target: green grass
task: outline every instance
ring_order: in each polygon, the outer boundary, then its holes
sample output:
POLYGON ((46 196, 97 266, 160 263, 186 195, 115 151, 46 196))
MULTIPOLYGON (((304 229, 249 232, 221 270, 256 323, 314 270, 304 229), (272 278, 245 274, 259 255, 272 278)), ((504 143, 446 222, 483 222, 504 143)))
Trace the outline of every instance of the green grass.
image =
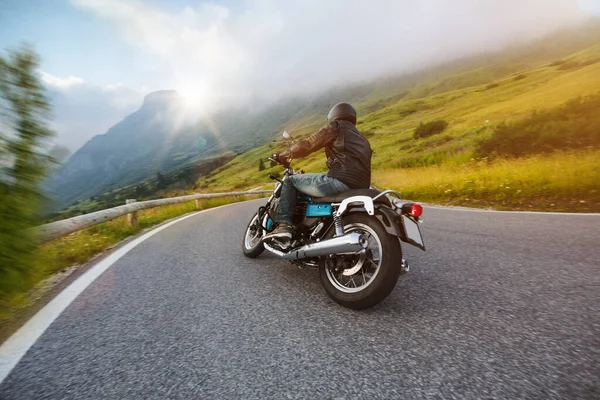
POLYGON ((498 155, 517 157, 533 154, 551 153, 558 151, 573 150, 591 148, 600 148, 600 94, 572 100, 561 107, 546 111, 537 112, 531 117, 510 123, 504 123, 497 126, 494 130, 492 135, 479 143, 476 154, 487 157, 498 155))
POLYGON ((496 159, 492 161, 472 161, 459 165, 436 165, 418 168, 385 170, 377 171, 374 175, 374 183, 376 187, 396 189, 406 199, 450 205, 462 205, 477 207, 491 207, 498 209, 585 212, 600 212, 600 150, 592 150, 515 159, 496 159))
MULTIPOLYGON (((34 272, 25 288, 30 289, 43 280, 64 269, 74 265, 85 263, 93 257, 114 246, 123 240, 139 233, 145 229, 181 215, 198 210, 194 201, 182 203, 149 209, 138 212, 138 226, 129 226, 125 216, 85 229, 65 237, 60 238, 40 246, 35 253, 35 259, 34 272)), ((29 290, 25 290, 8 298, 0 298, 0 321, 6 321, 10 319, 22 309, 30 305, 31 301, 29 290)), ((230 197, 200 200, 200 209, 207 209, 248 199, 248 196, 230 197)))
MULTIPOLYGON (((377 107, 370 107, 376 99, 358 105, 359 119, 358 127, 368 138, 375 152, 373 159, 374 177, 393 175, 400 180, 423 173, 422 184, 414 180, 408 180, 414 187, 402 186, 403 190, 420 200, 502 208, 519 208, 597 210, 595 186, 599 183, 597 171, 600 166, 600 157, 590 157, 599 143, 592 144, 590 151, 583 150, 579 153, 565 153, 563 159, 557 154, 531 157, 526 160, 499 159, 493 162, 474 162, 476 151, 483 140, 489 140, 500 125, 518 126, 518 122, 558 108, 575 98, 600 94, 600 45, 596 45, 571 55, 536 66, 528 66, 520 64, 472 68, 429 81, 418 82, 401 95, 390 93, 386 101, 378 100, 377 107), (511 176, 513 168, 522 172, 517 195, 511 199, 509 189, 472 191, 470 182, 478 177, 489 177, 499 185, 502 175, 511 176), (424 138, 413 138, 414 132, 420 124, 437 120, 446 120, 449 126, 440 134, 424 138), (453 191, 453 197, 440 195, 427 174, 444 174, 449 171, 456 177, 451 187, 442 189, 453 191), (559 172, 551 166, 559 163, 565 171, 559 172), (577 171, 577 179, 567 179, 573 170, 577 171), (577 67, 559 68, 567 62, 577 67), (575 167, 559 160, 573 160, 575 167)), ((200 179, 198 187, 213 189, 237 189, 254 187, 270 182, 267 174, 281 171, 281 166, 258 172, 258 157, 266 158, 271 153, 284 150, 286 146, 278 140, 256 148, 237 157, 206 179, 200 179)), ((293 167, 310 172, 326 171, 324 152, 317 152, 302 160, 294 160, 293 167)), ((301 138, 313 131, 319 126, 319 118, 290 122, 285 126, 293 136, 301 138)), ((576 123, 563 123, 563 127, 571 137, 577 137, 576 123)), ((519 138, 527 146, 527 136, 519 138)), ((568 145, 562 152, 574 147, 568 145)))

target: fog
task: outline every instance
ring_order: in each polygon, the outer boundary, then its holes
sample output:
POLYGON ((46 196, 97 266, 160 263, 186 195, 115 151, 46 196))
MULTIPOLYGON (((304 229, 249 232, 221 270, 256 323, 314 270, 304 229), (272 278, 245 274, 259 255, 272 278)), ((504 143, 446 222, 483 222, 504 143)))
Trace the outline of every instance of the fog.
POLYGON ((380 75, 411 70, 471 53, 494 50, 515 42, 535 38, 563 25, 574 23, 585 15, 576 1, 570 0, 418 0, 372 0, 368 1, 322 0, 284 1, 257 0, 217 3, 190 2, 191 6, 166 8, 137 1, 99 0, 72 0, 74 4, 113 24, 127 42, 137 50, 154 56, 164 75, 163 86, 184 91, 201 91, 204 106, 247 98, 251 95, 267 98, 324 88, 336 84, 373 78, 380 75))
POLYGON ((77 77, 71 77, 64 79, 57 78, 47 73, 42 73, 42 80, 47 86, 53 110, 53 118, 51 124, 51 128, 58 133, 57 143, 66 146, 72 152, 79 148, 95 135, 104 133, 112 126, 119 122, 123 117, 139 108, 143 95, 139 90, 129 88, 123 85, 97 86, 86 82, 82 79, 77 77))
MULTIPOLYGON (((205 113, 231 106, 266 104, 282 97, 314 93, 334 86, 372 79, 383 75, 409 72, 474 53, 495 51, 506 46, 537 38, 562 26, 574 24, 595 12, 600 13, 594 0, 453 0, 377 0, 361 1, 339 0, 227 0, 219 3, 177 0, 167 2, 130 0, 69 0, 75 8, 94 17, 98 24, 110 27, 130 50, 135 61, 119 71, 119 82, 112 84, 89 82, 85 70, 70 70, 71 76, 43 75, 44 80, 51 90, 56 115, 54 126, 59 133, 57 142, 75 150, 96 134, 104 133, 106 129, 140 106, 144 95, 158 89, 175 89, 186 98, 192 109, 205 113)), ((120 60, 106 59, 106 68, 120 68, 120 60)), ((85 58, 85 54, 73 54, 69 57, 85 58)))

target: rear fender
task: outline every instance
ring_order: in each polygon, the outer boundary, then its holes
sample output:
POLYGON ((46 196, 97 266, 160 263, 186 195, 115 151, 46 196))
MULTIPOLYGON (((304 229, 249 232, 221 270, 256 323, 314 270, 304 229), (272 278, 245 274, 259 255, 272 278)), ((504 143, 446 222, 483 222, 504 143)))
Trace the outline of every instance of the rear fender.
MULTIPOLYGON (((405 230, 406 228, 402 217, 396 212, 385 205, 381 204, 375 204, 375 212, 374 216, 379 220, 388 234, 398 237, 401 241, 410 244, 419 248, 425 250, 424 244, 416 242, 413 240, 409 239, 405 230)), ((365 208, 356 205, 349 208, 348 212, 352 213, 355 212, 366 212, 365 208)), ((410 217, 403 217, 406 218, 410 217)))
POLYGON ((375 215, 380 222, 381 222, 387 233, 394 236, 399 237, 402 241, 406 241, 406 234, 402 228, 402 224, 401 217, 394 211, 388 207, 384 205, 379 205, 376 207, 376 211, 375 215))
POLYGON ((417 222, 408 216, 400 215, 393 210, 383 205, 377 207, 376 212, 376 216, 389 234, 396 236, 402 241, 419 248, 425 252, 425 246, 423 242, 419 227, 417 222), (413 237, 417 237, 421 238, 420 243, 410 238, 410 233, 407 233, 406 229, 415 229, 418 231, 413 233, 413 237), (407 219, 407 225, 404 220, 404 219, 407 219))
MULTIPOLYGON (((378 219, 385 229, 388 234, 398 237, 405 241, 406 237, 404 230, 400 226, 401 223, 400 216, 388 207, 379 203, 374 206, 374 216, 378 219)), ((350 206, 347 212, 351 213, 360 212, 366 212, 365 208, 357 205, 353 205, 355 206, 350 206)))

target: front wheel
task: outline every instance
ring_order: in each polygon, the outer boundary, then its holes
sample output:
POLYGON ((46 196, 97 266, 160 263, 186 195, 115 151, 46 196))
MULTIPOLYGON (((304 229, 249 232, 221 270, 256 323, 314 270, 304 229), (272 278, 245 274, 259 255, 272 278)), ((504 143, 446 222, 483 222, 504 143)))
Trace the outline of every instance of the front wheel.
POLYGON ((394 288, 401 272, 402 252, 398 238, 388 234, 379 221, 374 217, 361 213, 351 213, 343 218, 345 233, 356 232, 363 234, 368 241, 368 248, 355 255, 339 255, 332 257, 324 257, 319 266, 319 270, 321 281, 328 295, 335 301, 343 306, 354 309, 364 309, 372 306, 380 302, 388 296, 394 288))
POLYGON ((264 250, 264 246, 262 241, 263 231, 260 221, 258 220, 259 216, 257 212, 253 217, 247 227, 244 236, 242 243, 243 251, 244 255, 250 258, 254 258, 260 255, 264 250))

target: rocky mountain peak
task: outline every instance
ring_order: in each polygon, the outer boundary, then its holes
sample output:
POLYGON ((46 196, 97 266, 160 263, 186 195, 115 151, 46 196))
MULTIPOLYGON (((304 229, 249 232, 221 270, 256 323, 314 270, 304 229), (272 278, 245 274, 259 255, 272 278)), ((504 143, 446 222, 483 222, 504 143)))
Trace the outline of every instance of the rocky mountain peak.
POLYGON ((183 100, 176 90, 160 90, 151 93, 145 96, 142 108, 145 107, 167 106, 180 101, 183 100))

